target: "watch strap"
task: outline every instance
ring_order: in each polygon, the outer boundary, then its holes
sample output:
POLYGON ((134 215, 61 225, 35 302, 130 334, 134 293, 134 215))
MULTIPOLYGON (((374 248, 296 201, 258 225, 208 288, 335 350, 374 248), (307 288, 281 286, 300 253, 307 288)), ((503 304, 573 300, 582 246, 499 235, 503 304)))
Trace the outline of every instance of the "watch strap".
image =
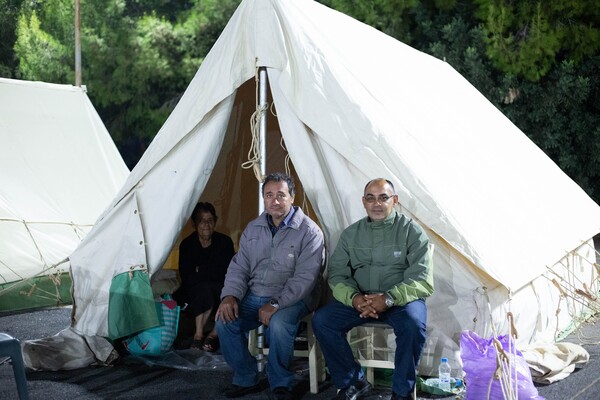
POLYGON ((385 303, 388 308, 390 308, 395 305, 395 300, 393 296, 388 292, 386 292, 385 295, 385 303))

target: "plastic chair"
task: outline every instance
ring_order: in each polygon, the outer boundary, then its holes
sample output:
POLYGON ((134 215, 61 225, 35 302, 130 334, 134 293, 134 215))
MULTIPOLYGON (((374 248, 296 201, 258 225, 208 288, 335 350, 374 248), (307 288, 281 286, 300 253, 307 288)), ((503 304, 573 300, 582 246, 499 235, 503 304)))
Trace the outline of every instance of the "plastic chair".
MULTIPOLYGON (((308 345, 306 350, 294 349, 294 356, 299 357, 307 357, 309 361, 309 371, 310 393, 317 394, 319 390, 319 383, 325 381, 325 363, 317 341, 312 328, 312 312, 302 320, 306 323, 307 343, 308 345)), ((269 350, 265 345, 265 328, 262 324, 260 327, 250 332, 249 336, 248 347, 249 351, 256 357, 259 371, 263 370, 269 350)))
MULTIPOLYGON (((356 359, 359 364, 366 369, 367 375, 367 380, 374 386, 375 382, 374 377, 374 368, 395 369, 394 359, 395 349, 392 349, 385 343, 378 344, 376 338, 384 338, 385 336, 381 330, 392 329, 390 325, 382 321, 372 321, 361 325, 348 332, 348 341, 353 348, 359 349, 356 359), (365 328, 363 334, 357 333, 357 328, 365 328), (351 332, 355 332, 354 336, 351 332)), ((430 257, 432 259, 435 247, 431 242, 428 247, 430 257)), ((413 399, 417 398, 415 385, 413 392, 413 399)))
POLYGON ((0 357, 7 356, 11 358, 15 379, 20 400, 29 400, 27 385, 27 382, 20 343, 18 340, 5 333, 0 333, 0 357))
MULTIPOLYGON (((390 325, 381 321, 368 322, 355 328, 348 333, 348 339, 351 346, 358 348, 357 352, 356 361, 366 370, 367 380, 375 387, 374 368, 395 369, 394 359, 395 349, 392 349, 386 345, 382 346, 377 345, 376 337, 382 338, 386 337, 384 333, 377 334, 378 330, 393 329, 390 325), (352 334, 357 328, 364 328, 365 334, 352 334)), ((417 399, 416 383, 413 390, 413 399, 417 399)))

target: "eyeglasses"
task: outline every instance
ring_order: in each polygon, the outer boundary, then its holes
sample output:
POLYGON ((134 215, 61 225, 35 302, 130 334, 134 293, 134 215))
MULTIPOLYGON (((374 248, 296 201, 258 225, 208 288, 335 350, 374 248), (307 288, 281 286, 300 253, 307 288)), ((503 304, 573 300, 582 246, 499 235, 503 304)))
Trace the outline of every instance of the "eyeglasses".
POLYGON ((377 196, 369 194, 364 196, 365 201, 368 203, 375 203, 376 201, 381 203, 385 203, 389 201, 393 196, 389 196, 386 194, 382 194, 377 196))
POLYGON ((281 202, 286 200, 289 197, 285 194, 281 193, 276 194, 270 193, 268 193, 264 195, 264 198, 268 200, 272 200, 276 198, 277 200, 281 202))
POLYGON ((201 219, 198 221, 198 225, 206 224, 207 225, 214 225, 215 223, 215 221, 211 218, 209 219, 201 219))

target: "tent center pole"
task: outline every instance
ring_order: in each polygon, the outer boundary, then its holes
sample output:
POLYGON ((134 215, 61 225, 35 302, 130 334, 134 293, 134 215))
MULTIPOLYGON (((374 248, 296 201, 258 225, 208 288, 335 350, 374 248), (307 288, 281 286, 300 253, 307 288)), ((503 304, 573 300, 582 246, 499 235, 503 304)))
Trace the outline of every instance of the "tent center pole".
MULTIPOLYGON (((259 160, 260 176, 264 179, 266 168, 266 140, 267 118, 267 72, 266 67, 259 67, 259 87, 258 100, 260 120, 259 123, 259 160)), ((263 372, 264 368, 265 356, 263 352, 265 341, 265 328, 263 324, 257 328, 257 346, 258 354, 256 355, 257 363, 257 368, 259 372, 263 372)), ((260 215, 264 210, 264 205, 262 197, 262 182, 259 182, 258 187, 258 214, 260 215)))
MULTIPOLYGON (((264 177, 266 173, 266 141, 267 119, 267 86, 268 84, 267 71, 266 67, 259 67, 259 93, 258 100, 260 112, 259 135, 259 165, 261 177, 264 177)), ((262 182, 259 182, 258 189, 258 214, 260 215, 264 210, 264 205, 262 199, 262 190, 261 188, 262 182)))

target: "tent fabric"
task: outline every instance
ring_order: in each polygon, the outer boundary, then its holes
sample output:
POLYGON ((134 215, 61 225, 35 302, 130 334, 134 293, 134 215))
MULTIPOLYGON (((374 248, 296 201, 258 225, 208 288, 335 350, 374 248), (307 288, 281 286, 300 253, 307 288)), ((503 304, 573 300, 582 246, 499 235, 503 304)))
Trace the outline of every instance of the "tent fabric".
POLYGON ((257 182, 244 184, 247 175, 234 163, 245 150, 236 150, 247 133, 242 116, 255 109, 255 92, 245 87, 252 84, 258 66, 267 68, 276 121, 269 126, 267 135, 281 135, 297 176, 325 233, 328 249, 332 252, 343 228, 365 215, 360 199, 366 181, 383 176, 395 182, 402 210, 423 225, 437 249, 434 256, 436 293, 429 300, 428 340, 420 369, 433 374, 442 354, 449 357, 453 369, 459 370, 458 340, 461 330, 470 329, 485 337, 494 328, 506 328, 506 311, 514 313, 524 342, 555 339, 555 327, 566 328, 582 307, 556 316, 558 294, 548 278, 550 268, 563 276, 575 276, 565 269, 580 264, 581 283, 597 279, 591 264, 596 260, 591 238, 600 231, 600 208, 509 120, 447 63, 418 51, 340 13, 312 1, 243 0, 204 61, 180 101, 93 230, 70 257, 74 278, 75 328, 83 334, 106 336, 108 290, 113 277, 142 265, 152 275, 162 267, 199 198, 214 201, 226 215, 224 221, 232 232, 239 232, 249 220, 231 217, 256 209, 249 187, 258 188, 257 182), (141 229, 137 235, 117 235, 124 223, 133 224, 141 229), (96 284, 94 292, 85 290, 92 280, 96 284))
POLYGON ((532 377, 534 382, 544 384, 550 384, 567 377, 574 372, 578 364, 586 364, 590 358, 589 352, 583 347, 574 343, 565 343, 552 344, 544 343, 538 345, 534 343, 527 346, 523 349, 523 355, 531 369, 532 377))
POLYGON ((52 371, 65 370, 71 370, 86 367, 93 363, 109 365, 119 357, 118 353, 114 348, 109 341, 102 337, 96 336, 82 336, 71 327, 62 330, 52 337, 26 341, 22 344, 23 356, 23 360, 26 367, 33 370, 48 370, 52 371))
MULTIPOLYGON (((66 259, 89 231, 104 208, 123 184, 129 172, 114 143, 84 90, 80 87, 0 78, 0 284, 9 283, 48 273, 48 268, 66 259)), ((64 271, 69 267, 66 263, 58 267, 64 271)))

